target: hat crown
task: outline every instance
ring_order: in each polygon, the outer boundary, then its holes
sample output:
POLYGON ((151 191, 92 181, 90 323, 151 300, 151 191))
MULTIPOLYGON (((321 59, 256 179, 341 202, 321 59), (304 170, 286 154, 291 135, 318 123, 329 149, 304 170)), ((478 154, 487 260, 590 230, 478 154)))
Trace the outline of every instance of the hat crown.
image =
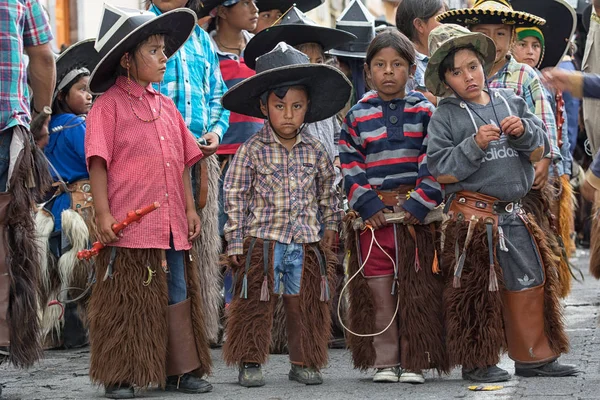
POLYGON ((257 74, 277 68, 293 65, 306 64, 310 64, 309 58, 303 53, 286 44, 285 42, 280 42, 273 50, 257 58, 256 63, 256 72, 257 74))
POLYGON ((363 3, 359 0, 353 0, 346 8, 342 13, 336 22, 336 25, 370 26, 374 27, 374 23, 375 19, 363 3))
POLYGON ((499 10, 504 10, 509 9, 511 12, 513 9, 511 5, 508 1, 504 0, 478 0, 474 3, 473 8, 476 9, 499 10))
POLYGON ((296 7, 292 7, 283 17, 282 15, 279 25, 299 24, 306 25, 317 26, 316 22, 310 19, 309 17, 296 7))
POLYGON ((466 28, 459 25, 453 24, 442 24, 435 28, 431 31, 429 36, 428 43, 430 54, 432 55, 441 47, 447 42, 456 38, 468 35, 473 33, 466 28))
POLYGON ((117 7, 104 3, 103 12, 96 41, 94 47, 99 53, 105 50, 106 44, 117 34, 122 34, 122 27, 133 19, 139 19, 138 25, 139 24, 157 17, 156 15, 149 11, 117 7))

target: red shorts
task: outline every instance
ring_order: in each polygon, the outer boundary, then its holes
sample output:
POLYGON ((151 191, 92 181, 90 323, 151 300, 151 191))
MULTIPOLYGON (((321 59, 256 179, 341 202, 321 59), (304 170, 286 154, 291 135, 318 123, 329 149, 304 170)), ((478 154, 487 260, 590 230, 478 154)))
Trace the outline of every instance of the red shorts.
POLYGON ((391 224, 374 231, 375 238, 385 253, 379 248, 374 241, 371 247, 372 232, 370 229, 360 232, 359 237, 361 253, 360 258, 360 262, 364 262, 364 260, 368 258, 363 271, 365 276, 377 276, 390 275, 394 273, 394 268, 392 260, 396 262, 396 240, 394 226, 395 225, 391 224), (369 247, 371 248, 371 252, 369 256, 369 247))

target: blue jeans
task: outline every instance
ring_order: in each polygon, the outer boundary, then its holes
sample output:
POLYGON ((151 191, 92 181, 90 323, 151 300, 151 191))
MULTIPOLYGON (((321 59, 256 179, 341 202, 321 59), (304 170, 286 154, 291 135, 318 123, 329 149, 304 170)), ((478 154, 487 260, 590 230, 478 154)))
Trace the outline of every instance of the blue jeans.
POLYGON ((275 242, 273 259, 274 261, 274 282, 275 292, 291 295, 295 295, 299 294, 300 290, 304 257, 304 251, 303 244, 297 243, 283 244, 285 243, 275 242), (282 282, 283 284, 283 292, 279 290, 282 282))
POLYGON ((174 250, 174 245, 172 236, 171 235, 170 243, 171 249, 166 250, 166 258, 169 272, 167 275, 168 279, 168 283, 169 305, 176 304, 186 300, 187 296, 187 286, 185 276, 185 260, 184 262, 185 251, 178 251, 174 250))
POLYGON ((10 161, 10 146, 13 134, 13 127, 8 129, 0 132, 0 192, 6 192, 6 188, 8 180, 8 173, 10 161))

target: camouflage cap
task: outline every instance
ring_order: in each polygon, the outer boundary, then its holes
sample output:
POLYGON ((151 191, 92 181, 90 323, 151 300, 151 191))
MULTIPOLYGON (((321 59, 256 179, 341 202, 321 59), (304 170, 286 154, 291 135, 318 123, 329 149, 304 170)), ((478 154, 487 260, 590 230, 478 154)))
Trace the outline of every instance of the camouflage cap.
POLYGON ((452 93, 445 85, 440 78, 438 73, 440 65, 449 53, 456 48, 467 47, 473 47, 483 56, 484 62, 483 68, 487 76, 491 70, 495 60, 496 52, 496 48, 492 39, 481 33, 474 33, 461 26, 453 24, 442 24, 430 32, 429 39, 429 51, 431 55, 425 73, 425 83, 428 90, 435 95, 440 97, 444 97, 452 93))

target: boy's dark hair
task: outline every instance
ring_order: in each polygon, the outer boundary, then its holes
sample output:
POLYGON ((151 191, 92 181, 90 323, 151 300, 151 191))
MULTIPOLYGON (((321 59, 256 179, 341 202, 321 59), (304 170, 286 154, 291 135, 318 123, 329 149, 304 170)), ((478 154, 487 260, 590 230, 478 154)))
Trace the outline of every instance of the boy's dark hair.
POLYGON ((417 39, 417 32, 413 23, 414 19, 418 18, 426 22, 435 15, 442 8, 446 8, 445 0, 402 0, 396 12, 396 25, 399 31, 406 35, 409 39, 413 41, 417 39))
MULTIPOLYGON (((79 74, 68 84, 56 94, 51 106, 53 115, 68 113, 72 112, 66 101, 66 97, 72 87, 83 77, 90 76, 90 73, 84 72, 79 74)), ((64 77, 68 72, 58 79, 57 80, 57 86, 64 77)))
POLYGON ((392 48, 397 51, 400 56, 407 61, 409 65, 415 65, 415 50, 413 44, 406 36, 395 29, 389 28, 380 32, 371 42, 367 50, 366 59, 365 61, 369 68, 372 60, 378 52, 386 48, 392 48))
POLYGON ((318 47, 322 57, 325 61, 325 53, 321 44, 316 42, 307 42, 309 43, 304 43, 294 46, 295 49, 304 53, 306 52, 304 51, 311 47, 318 47))
MULTIPOLYGON (((142 46, 154 38, 158 36, 164 37, 165 45, 170 38, 167 33, 156 33, 152 35, 141 41, 131 48, 122 54, 129 53, 130 58, 130 62, 139 52, 142 46)), ((120 61, 117 67, 116 76, 127 76, 127 69, 121 66, 120 61)))
POLYGON ((477 58, 482 66, 484 65, 484 57, 473 45, 469 44, 469 45, 458 47, 451 50, 445 58, 441 61, 438 71, 438 77, 442 82, 446 82, 445 77, 445 72, 452 71, 455 67, 454 60, 457 53, 462 50, 468 50, 475 54, 477 58))

